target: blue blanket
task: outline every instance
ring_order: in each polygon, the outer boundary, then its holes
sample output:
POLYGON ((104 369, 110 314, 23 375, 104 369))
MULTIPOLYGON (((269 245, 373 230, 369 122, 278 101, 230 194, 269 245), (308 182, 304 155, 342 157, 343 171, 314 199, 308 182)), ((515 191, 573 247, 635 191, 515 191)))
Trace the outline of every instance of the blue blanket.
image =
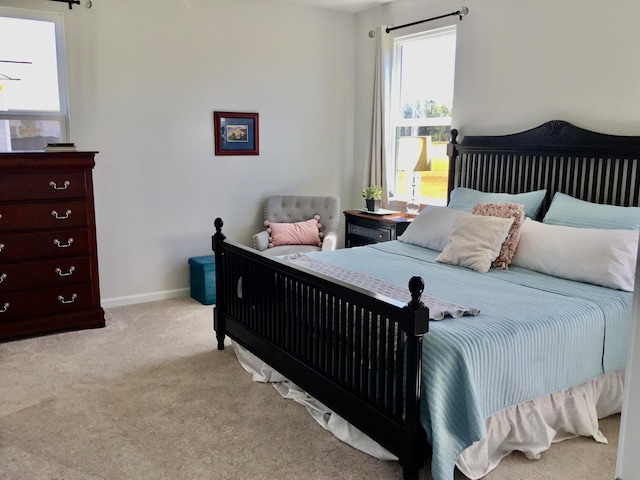
POLYGON ((433 450, 431 470, 434 480, 452 480, 456 459, 464 449, 485 436, 484 420, 504 408, 582 383, 601 374, 625 368, 627 335, 632 303, 631 293, 549 276, 514 266, 507 271, 493 269, 486 273, 434 262, 438 252, 395 241, 365 247, 308 254, 324 261, 403 285, 414 275, 421 275, 425 282, 425 293, 459 304, 480 309, 480 315, 432 322, 423 342, 423 370, 421 418, 433 450))

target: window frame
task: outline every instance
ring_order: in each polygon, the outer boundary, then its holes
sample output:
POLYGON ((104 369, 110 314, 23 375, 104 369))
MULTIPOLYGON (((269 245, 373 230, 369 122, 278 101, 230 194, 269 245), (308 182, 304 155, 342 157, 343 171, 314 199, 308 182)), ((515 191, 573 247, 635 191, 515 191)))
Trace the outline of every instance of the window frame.
POLYGON ((59 110, 0 110, 0 120, 45 120, 58 122, 60 126, 61 142, 68 142, 70 137, 69 124, 69 107, 66 53, 64 38, 64 28, 63 15, 60 13, 30 10, 17 8, 0 6, 0 17, 14 18, 28 20, 53 22, 55 27, 56 55, 58 84, 59 110))
MULTIPOLYGON (((390 98, 388 116, 388 136, 387 153, 388 157, 386 174, 393 197, 389 199, 389 206, 404 209, 412 196, 408 193, 397 193, 401 190, 397 181, 397 169, 398 161, 397 157, 398 139, 403 136, 398 134, 398 129, 404 127, 428 127, 443 126, 451 128, 452 122, 452 117, 402 118, 400 101, 402 80, 402 47, 408 43, 444 35, 455 35, 457 43, 457 24, 452 24, 402 35, 398 35, 393 38, 392 57, 391 61, 390 98)), ((418 196, 418 200, 422 209, 425 205, 425 197, 418 196)))

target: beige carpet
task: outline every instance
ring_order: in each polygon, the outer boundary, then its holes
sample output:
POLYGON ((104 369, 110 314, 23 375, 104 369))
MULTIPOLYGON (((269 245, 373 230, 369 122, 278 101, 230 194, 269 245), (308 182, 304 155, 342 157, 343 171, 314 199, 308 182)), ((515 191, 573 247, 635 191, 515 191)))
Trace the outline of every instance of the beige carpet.
MULTIPOLYGON (((396 462, 378 461, 340 442, 320 427, 297 402, 282 399, 272 386, 256 383, 239 365, 231 348, 217 352, 212 327, 212 309, 189 298, 183 298, 107 310, 107 328, 57 334, 0 344, 0 479, 7 480, 266 479, 401 479, 401 469, 396 462)), ((611 443, 604 446, 584 437, 554 445, 539 461, 530 461, 520 454, 512 454, 486 479, 490 480, 547 479, 614 479, 619 415, 602 421, 601 428, 611 443)), ((425 467, 420 479, 431 479, 425 467)))

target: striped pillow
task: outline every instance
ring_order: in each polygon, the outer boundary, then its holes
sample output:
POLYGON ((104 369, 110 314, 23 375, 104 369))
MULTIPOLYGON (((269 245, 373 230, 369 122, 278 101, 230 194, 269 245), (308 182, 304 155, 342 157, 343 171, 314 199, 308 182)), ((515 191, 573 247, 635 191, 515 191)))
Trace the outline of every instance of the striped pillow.
POLYGON ((516 194, 484 192, 464 187, 458 187, 451 191, 448 207, 467 212, 471 212, 474 206, 478 203, 518 203, 524 206, 525 215, 530 218, 536 218, 546 194, 546 190, 540 190, 516 194))
POLYGON ((640 229, 640 207, 627 207, 599 204, 578 199, 562 193, 556 192, 549 208, 543 219, 543 223, 553 225, 560 225, 583 228, 611 229, 630 230, 640 229))

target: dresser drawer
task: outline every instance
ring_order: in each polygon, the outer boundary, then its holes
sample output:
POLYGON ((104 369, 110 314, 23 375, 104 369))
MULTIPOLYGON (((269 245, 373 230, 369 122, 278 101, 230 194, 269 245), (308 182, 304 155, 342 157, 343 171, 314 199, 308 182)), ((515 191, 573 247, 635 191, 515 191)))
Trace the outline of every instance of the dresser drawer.
POLYGON ((34 316, 65 313, 90 308, 95 306, 91 284, 78 285, 16 293, 0 293, 0 322, 12 320, 34 316))
POLYGON ((46 287, 55 287, 91 282, 91 266, 89 257, 81 257, 79 258, 63 258, 38 262, 18 263, 0 265, 0 293, 46 287))
POLYGON ((4 231, 55 228, 61 228, 83 226, 88 225, 87 208, 86 201, 66 201, 28 204, 0 204, 0 232, 4 231))
POLYGON ((59 231, 52 231, 21 234, 0 234, 0 265, 14 262, 31 260, 40 258, 80 256, 89 254, 89 232, 87 228, 59 231))
POLYGON ((391 232, 389 229, 381 228, 372 228, 354 224, 349 224, 348 229, 350 234, 356 235, 379 242, 383 242, 391 240, 391 232))
POLYGON ((87 197, 85 172, 46 172, 44 173, 9 173, 0 175, 0 201, 32 200, 47 199, 58 199, 82 197, 87 197))

